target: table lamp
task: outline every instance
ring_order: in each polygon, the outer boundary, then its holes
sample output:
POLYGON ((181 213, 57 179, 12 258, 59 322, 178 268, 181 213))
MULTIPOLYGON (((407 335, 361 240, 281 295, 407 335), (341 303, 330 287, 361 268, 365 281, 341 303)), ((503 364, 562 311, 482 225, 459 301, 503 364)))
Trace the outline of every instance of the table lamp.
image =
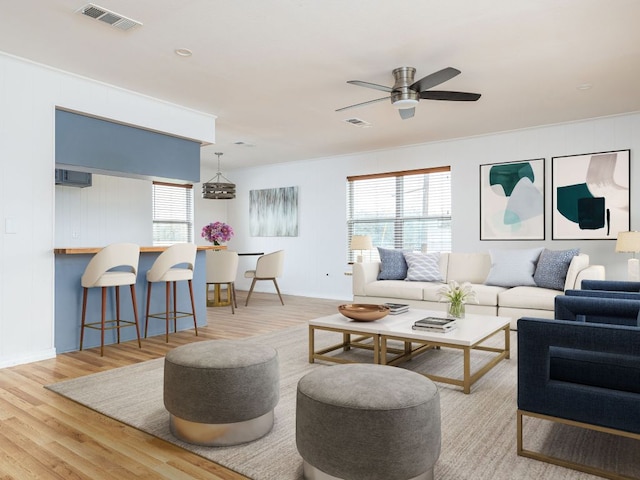
POLYGON ((362 251, 367 250, 371 250, 373 247, 371 237, 367 235, 353 235, 351 239, 350 248, 351 251, 360 251, 360 255, 357 256, 357 263, 362 263, 363 259, 362 255, 362 251))
POLYGON ((627 232, 619 232, 617 239, 615 250, 618 253, 633 253, 633 258, 628 260, 628 280, 633 281, 640 281, 640 260, 636 258, 636 253, 640 251, 640 232, 634 231, 629 231, 627 232))

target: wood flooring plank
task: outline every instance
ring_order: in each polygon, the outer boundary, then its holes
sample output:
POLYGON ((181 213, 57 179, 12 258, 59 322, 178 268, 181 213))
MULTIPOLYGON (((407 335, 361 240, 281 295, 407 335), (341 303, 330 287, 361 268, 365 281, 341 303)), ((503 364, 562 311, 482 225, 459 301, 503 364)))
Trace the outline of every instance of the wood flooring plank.
POLYGON ((238 310, 232 315, 229 307, 207 307, 207 325, 198 328, 199 336, 192 329, 171 333, 166 344, 164 334, 142 340, 142 350, 135 341, 105 346, 105 356, 100 357, 98 348, 61 354, 51 359, 24 365, 0 369, 0 479, 19 479, 56 480, 60 478, 104 480, 123 479, 175 480, 179 479, 226 480, 248 480, 244 476, 169 443, 104 416, 44 388, 47 384, 163 357, 173 348, 195 342, 217 339, 237 339, 271 332, 296 325, 305 324, 308 319, 335 313, 342 301, 309 298, 283 295, 285 306, 281 305, 276 294, 258 292, 253 294, 249 306, 245 307, 246 292, 238 291, 238 310))

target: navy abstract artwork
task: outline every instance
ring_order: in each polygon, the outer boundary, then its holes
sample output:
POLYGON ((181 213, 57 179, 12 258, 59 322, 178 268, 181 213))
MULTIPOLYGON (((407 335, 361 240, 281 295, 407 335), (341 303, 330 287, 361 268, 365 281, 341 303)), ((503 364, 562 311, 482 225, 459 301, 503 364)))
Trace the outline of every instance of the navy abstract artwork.
POLYGON ((480 240, 544 240, 544 158, 514 162, 480 165, 480 240))
POLYGON ((552 189, 553 195, 552 240, 570 239, 616 239, 619 232, 629 230, 630 226, 630 150, 620 150, 607 152, 557 157, 552 157, 552 189))

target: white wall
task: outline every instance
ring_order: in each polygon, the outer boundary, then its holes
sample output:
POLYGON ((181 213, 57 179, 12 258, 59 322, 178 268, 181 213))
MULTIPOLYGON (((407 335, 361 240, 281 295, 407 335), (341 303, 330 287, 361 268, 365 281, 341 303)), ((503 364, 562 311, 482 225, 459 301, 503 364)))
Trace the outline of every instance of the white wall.
MULTIPOLYGON (((232 245, 239 250, 286 250, 285 273, 279 284, 284 293, 340 299, 351 299, 351 279, 343 274, 350 269, 346 262, 347 241, 346 234, 346 176, 353 175, 448 165, 452 167, 452 196, 453 250, 461 252, 486 251, 495 248, 521 248, 540 246, 556 250, 577 247, 590 256, 592 263, 605 265, 608 279, 625 279, 628 254, 614 254, 614 240, 551 241, 551 157, 631 148, 631 229, 640 229, 640 209, 637 202, 640 190, 640 157, 636 158, 636 153, 640 148, 640 114, 625 115, 477 137, 407 147, 395 149, 233 171, 229 173, 237 185, 238 197, 229 205, 228 219, 238 234, 232 245), (531 159, 545 157, 546 193, 546 240, 538 242, 522 241, 479 241, 479 165, 483 164, 531 159), (299 186, 299 236, 290 238, 258 238, 249 236, 248 213, 248 190, 290 186, 299 186)), ((238 276, 237 288, 248 288, 248 282, 238 276)), ((272 291, 273 285, 264 284, 262 291, 272 291)))
POLYGON ((215 117, 29 62, 0 53, 0 367, 51 357, 55 354, 53 337, 54 319, 53 263, 55 199, 54 188, 54 129, 55 107, 58 106, 155 130, 206 142, 215 142, 215 117))

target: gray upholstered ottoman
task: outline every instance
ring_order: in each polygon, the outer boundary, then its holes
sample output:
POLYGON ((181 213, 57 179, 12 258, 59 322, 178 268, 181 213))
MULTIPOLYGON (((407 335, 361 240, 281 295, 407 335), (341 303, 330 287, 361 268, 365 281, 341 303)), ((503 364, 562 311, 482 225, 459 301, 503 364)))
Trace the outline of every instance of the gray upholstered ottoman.
POLYGON ((317 369, 303 377, 298 384, 297 398, 296 441, 298 450, 304 461, 304 474, 306 479, 315 480, 345 479, 350 480, 387 480, 432 479, 434 465, 440 454, 441 442, 439 393, 434 383, 420 374, 395 367, 365 364, 348 364, 317 369))
POLYGON ((277 352, 273 348, 244 341, 213 340, 176 347, 166 355, 164 366, 164 405, 170 413, 170 431, 178 438, 188 443, 210 446, 232 445, 252 441, 271 431, 274 419, 273 411, 279 399, 279 373, 277 352))

